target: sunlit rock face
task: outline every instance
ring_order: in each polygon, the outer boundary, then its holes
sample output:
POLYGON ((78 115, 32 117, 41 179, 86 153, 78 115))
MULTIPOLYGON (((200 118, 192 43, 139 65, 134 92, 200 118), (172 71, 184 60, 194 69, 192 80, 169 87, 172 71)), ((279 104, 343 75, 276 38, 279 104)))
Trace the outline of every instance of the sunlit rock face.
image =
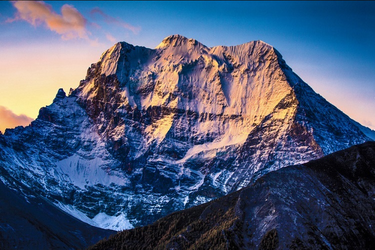
MULTIPOLYGON (((0 160, 2 169, 74 216, 86 222, 100 227, 118 230, 148 224, 169 213, 206 202, 244 187, 266 173, 293 164, 299 164, 372 139, 372 131, 358 124, 317 94, 288 67, 279 52, 260 40, 236 46, 220 46, 209 48, 195 40, 178 35, 166 37, 155 49, 136 46, 123 42, 117 43, 103 54, 99 61, 91 65, 84 80, 67 95, 60 89, 52 104, 41 109, 38 117, 29 127, 6 131, 0 138, 0 160)), ((1 180, 9 186, 13 183, 3 176, 1 180)))

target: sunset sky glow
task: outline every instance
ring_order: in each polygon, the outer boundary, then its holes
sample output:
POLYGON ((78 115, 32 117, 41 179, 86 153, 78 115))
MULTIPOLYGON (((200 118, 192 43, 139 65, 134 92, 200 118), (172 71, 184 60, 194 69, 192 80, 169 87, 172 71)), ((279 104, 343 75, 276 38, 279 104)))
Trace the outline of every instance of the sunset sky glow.
POLYGON ((273 2, 211 2, 188 1, 178 2, 132 2, 115 1, 111 2, 91 1, 66 2, 62 1, 44 2, 21 1, 23 2, 0 2, 0 132, 9 127, 26 124, 37 117, 40 108, 50 104, 61 86, 68 93, 70 88, 76 88, 80 80, 85 78, 87 68, 94 62, 98 61, 102 53, 118 41, 125 41, 132 44, 154 48, 166 37, 173 34, 178 34, 195 39, 210 47, 220 45, 236 45, 255 40, 261 40, 275 47, 283 56, 289 66, 318 93, 352 118, 366 126, 375 130, 375 2, 350 2, 346 1, 320 2, 307 1, 273 2))

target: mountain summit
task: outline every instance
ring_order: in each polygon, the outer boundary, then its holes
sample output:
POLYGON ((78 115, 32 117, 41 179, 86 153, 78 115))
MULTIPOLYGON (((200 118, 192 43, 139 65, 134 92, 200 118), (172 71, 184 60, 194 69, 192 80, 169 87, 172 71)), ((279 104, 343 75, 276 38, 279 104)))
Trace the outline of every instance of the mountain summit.
POLYGON ((188 46, 193 47, 191 46, 207 47, 205 46, 194 39, 189 39, 183 36, 176 34, 177 35, 172 35, 165 38, 156 48, 157 49, 161 49, 169 47, 177 47, 188 46))
MULTIPOLYGON (((339 150, 374 139, 370 137, 373 132, 354 121, 317 94, 288 67, 280 53, 271 46, 261 41, 255 41, 236 46, 218 46, 209 48, 195 40, 178 35, 166 37, 156 49, 135 46, 124 42, 119 42, 102 54, 101 58, 88 69, 86 78, 67 97, 60 89, 52 104, 41 109, 38 117, 29 127, 6 130, 5 134, 0 136, 0 165, 3 170, 72 215, 92 225, 117 230, 148 224, 169 213, 206 202, 244 187, 266 173, 293 164, 300 164, 339 150)), ((1 180, 10 187, 14 184, 4 175, 1 180)))

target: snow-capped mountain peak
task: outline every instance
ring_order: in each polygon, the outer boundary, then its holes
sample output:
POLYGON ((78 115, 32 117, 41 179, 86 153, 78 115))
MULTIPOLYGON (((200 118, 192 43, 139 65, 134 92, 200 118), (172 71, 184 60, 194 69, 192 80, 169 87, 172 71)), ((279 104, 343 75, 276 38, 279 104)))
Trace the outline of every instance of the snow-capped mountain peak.
MULTIPOLYGON (((364 129, 316 93, 287 66, 280 53, 271 46, 261 41, 255 41, 236 46, 218 46, 209 48, 195 40, 175 34, 164 39, 155 50, 120 42, 104 52, 99 61, 91 65, 84 80, 67 96, 60 89, 52 105, 40 109, 39 117, 29 127, 10 130, 0 137, 0 162, 8 175, 19 179, 38 193, 64 208, 74 216, 107 228, 121 228, 148 224, 168 213, 208 201, 244 187, 263 174, 289 165, 303 163, 341 149, 370 140, 371 131, 364 129)), ((12 185, 3 175, 2 181, 12 185)))
POLYGON ((157 49, 164 49, 168 47, 183 47, 181 46, 188 47, 195 47, 193 46, 201 47, 205 47, 205 46, 194 39, 190 39, 178 34, 174 34, 176 35, 172 35, 165 38, 163 40, 156 48, 157 49))

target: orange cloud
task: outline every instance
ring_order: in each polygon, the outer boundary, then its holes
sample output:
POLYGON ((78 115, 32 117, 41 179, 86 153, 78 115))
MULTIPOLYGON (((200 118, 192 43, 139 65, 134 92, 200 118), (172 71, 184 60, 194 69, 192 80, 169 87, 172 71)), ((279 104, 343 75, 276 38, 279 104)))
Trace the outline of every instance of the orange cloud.
POLYGON ((12 2, 17 11, 14 19, 9 19, 8 22, 11 22, 19 20, 24 20, 35 26, 42 25, 46 25, 50 30, 60 34, 63 39, 67 40, 75 38, 83 38, 88 39, 88 35, 89 33, 86 28, 86 20, 73 6, 66 4, 61 7, 61 15, 54 12, 51 6, 43 2, 25 1, 12 2))
POLYGON ((90 14, 93 15, 98 14, 104 17, 105 22, 111 24, 116 24, 122 27, 131 31, 135 34, 138 34, 141 29, 140 27, 136 27, 129 24, 121 20, 110 16, 105 13, 100 8, 96 7, 90 11, 90 14))
POLYGON ((0 106, 0 131, 3 132, 4 132, 6 128, 13 128, 17 126, 26 126, 30 124, 33 119, 23 114, 19 115, 14 114, 12 111, 3 106, 0 106))

